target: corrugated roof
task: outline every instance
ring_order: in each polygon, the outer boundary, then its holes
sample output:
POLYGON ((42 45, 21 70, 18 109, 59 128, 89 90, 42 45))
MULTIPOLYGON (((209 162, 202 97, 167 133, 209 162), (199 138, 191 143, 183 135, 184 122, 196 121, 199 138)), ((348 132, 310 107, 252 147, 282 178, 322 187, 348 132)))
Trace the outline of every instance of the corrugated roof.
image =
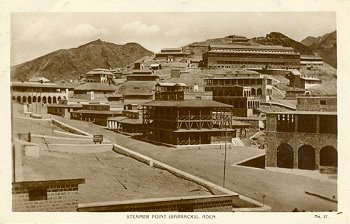
POLYGON ((282 50, 293 51, 295 50, 291 47, 284 47, 280 45, 244 45, 209 45, 210 48, 225 49, 248 49, 265 50, 282 50))
POLYGON ((232 108, 233 106, 215 101, 202 99, 188 99, 190 100, 171 101, 153 101, 143 104, 146 106, 166 107, 211 107, 217 107, 232 108))
POLYGON ((86 83, 79 86, 74 89, 75 90, 98 91, 98 90, 103 91, 109 91, 111 92, 116 90, 116 87, 112 85, 101 83, 86 83))

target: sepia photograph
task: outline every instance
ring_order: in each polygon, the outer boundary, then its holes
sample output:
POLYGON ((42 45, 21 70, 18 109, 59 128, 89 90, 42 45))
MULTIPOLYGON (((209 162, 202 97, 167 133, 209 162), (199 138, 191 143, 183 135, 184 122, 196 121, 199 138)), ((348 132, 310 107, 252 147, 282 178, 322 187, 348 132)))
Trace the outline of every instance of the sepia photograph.
POLYGON ((314 223, 333 217, 335 222, 344 211, 337 202, 344 200, 338 192, 344 180, 339 180, 338 175, 345 172, 338 159, 346 149, 338 144, 339 126, 346 121, 338 120, 339 103, 347 93, 339 93, 338 62, 347 58, 339 56, 340 22, 336 10, 212 11, 168 11, 153 9, 139 11, 97 11, 28 10, 11 11, 8 15, 9 39, 7 43, 9 51, 7 75, 8 98, 4 101, 9 107, 8 121, 9 147, 1 149, 9 154, 6 180, 11 186, 6 187, 10 212, 14 216, 41 214, 46 217, 63 212, 85 214, 89 217, 102 214, 121 216, 124 221, 134 223, 227 223, 233 214, 290 214, 308 215, 314 223))

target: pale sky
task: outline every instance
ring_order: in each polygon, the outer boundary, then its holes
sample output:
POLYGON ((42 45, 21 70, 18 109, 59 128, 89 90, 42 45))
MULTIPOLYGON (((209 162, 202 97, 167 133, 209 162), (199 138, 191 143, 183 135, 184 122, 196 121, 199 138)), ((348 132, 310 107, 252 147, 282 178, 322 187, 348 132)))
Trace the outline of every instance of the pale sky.
POLYGON ((166 13, 162 12, 136 13, 107 13, 102 12, 98 13, 11 13, 11 65, 22 63, 39 57, 56 50, 77 47, 88 42, 99 39, 117 44, 124 44, 130 42, 136 42, 155 53, 165 47, 179 47, 197 41, 203 41, 210 38, 222 37, 233 34, 249 37, 264 36, 273 31, 282 33, 298 41, 308 36, 319 36, 336 30, 336 14, 332 12, 227 12, 215 13, 211 12, 205 13, 182 12, 166 13))

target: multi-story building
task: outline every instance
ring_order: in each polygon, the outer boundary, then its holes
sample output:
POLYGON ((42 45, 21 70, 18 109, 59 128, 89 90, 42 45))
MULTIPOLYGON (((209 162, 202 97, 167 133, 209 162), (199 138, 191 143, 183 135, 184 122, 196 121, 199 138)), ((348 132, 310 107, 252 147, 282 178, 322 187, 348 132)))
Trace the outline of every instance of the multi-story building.
POLYGON ((294 51, 294 49, 290 47, 285 47, 273 45, 255 45, 257 46, 249 45, 209 45, 208 51, 203 54, 203 59, 204 67, 211 68, 235 68, 243 66, 249 68, 261 68, 265 67, 276 68, 300 68, 300 54, 294 51))
POLYGON ((260 74, 253 72, 246 72, 245 74, 241 73, 237 74, 227 74, 217 75, 212 78, 205 79, 205 91, 213 91, 213 100, 224 103, 234 106, 233 110, 234 116, 241 116, 245 117, 253 114, 253 108, 258 108, 260 104, 260 100, 263 101, 269 101, 272 94, 272 79, 260 74))
POLYGON ((84 75, 85 77, 85 81, 88 82, 105 83, 110 83, 109 79, 110 80, 115 78, 115 74, 111 72, 112 71, 108 69, 104 69, 96 68, 98 69, 94 69, 88 72, 84 75))
POLYGON ((337 100, 336 96, 304 96, 297 99, 298 103, 296 111, 284 112, 275 112, 267 114, 266 129, 266 143, 267 147, 266 156, 266 167, 274 167, 296 169, 318 170, 328 172, 337 170, 337 123, 337 100))
POLYGON ((198 90, 198 86, 195 85, 194 87, 188 86, 186 84, 182 83, 157 83, 155 86, 155 100, 174 100, 201 99, 212 100, 212 92, 210 91, 200 91, 198 90))
POLYGON ((301 55, 300 58, 300 65, 303 66, 308 67, 319 66, 323 66, 323 59, 320 57, 319 56, 301 55))
POLYGON ((182 59, 186 59, 191 54, 182 51, 182 48, 163 48, 160 53, 157 53, 155 59, 157 60, 172 61, 181 61, 182 59))
POLYGON ((147 137, 147 139, 172 145, 192 145, 216 143, 222 141, 225 136, 226 131, 228 138, 235 137, 236 131, 232 127, 232 106, 214 101, 208 100, 198 100, 177 100, 171 101, 157 100, 146 103, 142 106, 144 111, 143 115, 144 133, 147 137))
POLYGON ((41 103, 47 104, 57 103, 61 99, 68 99, 68 94, 69 88, 55 83, 25 82, 11 82, 11 91, 12 101, 24 104, 41 103))

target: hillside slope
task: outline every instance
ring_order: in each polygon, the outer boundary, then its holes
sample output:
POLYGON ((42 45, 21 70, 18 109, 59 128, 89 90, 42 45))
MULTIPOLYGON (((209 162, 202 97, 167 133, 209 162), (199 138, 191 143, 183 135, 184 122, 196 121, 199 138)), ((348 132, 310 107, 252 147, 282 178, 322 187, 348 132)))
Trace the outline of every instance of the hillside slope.
POLYGON ((81 75, 94 68, 112 68, 123 67, 143 57, 154 54, 136 43, 128 43, 124 45, 119 45, 102 41, 99 38, 98 40, 82 45, 76 48, 58 50, 28 62, 27 62, 11 67, 11 80, 17 80, 24 81, 36 76, 44 76, 52 81, 72 79, 77 79, 81 75))
POLYGON ((303 43, 309 46, 322 57, 325 62, 336 68, 337 66, 337 40, 336 31, 330 33, 328 33, 322 36, 316 38, 314 37, 310 37, 310 36, 301 41, 303 43))

